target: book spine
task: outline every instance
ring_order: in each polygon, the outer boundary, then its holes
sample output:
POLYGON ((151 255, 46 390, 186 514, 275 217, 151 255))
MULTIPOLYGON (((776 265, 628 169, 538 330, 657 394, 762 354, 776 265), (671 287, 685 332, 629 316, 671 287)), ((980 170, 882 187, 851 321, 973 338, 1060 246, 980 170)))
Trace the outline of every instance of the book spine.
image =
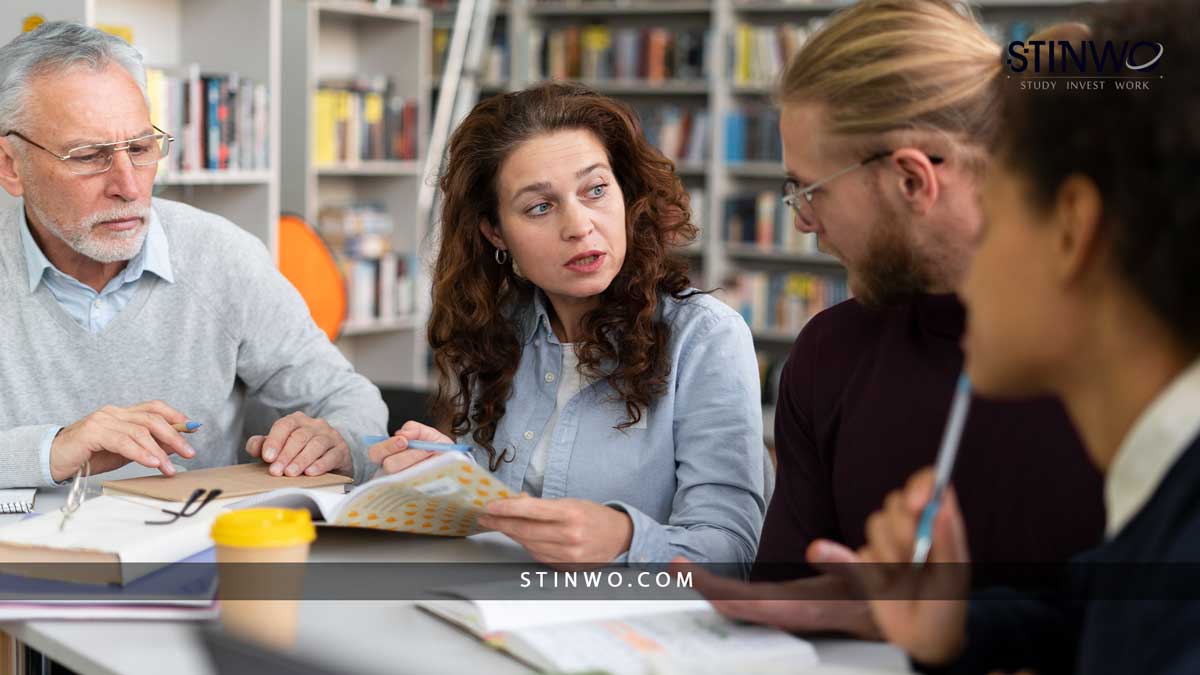
POLYGON ((205 77, 206 95, 205 100, 206 104, 205 133, 206 169, 215 170, 221 168, 221 112, 223 108, 221 97, 221 84, 218 78, 214 77, 205 77))

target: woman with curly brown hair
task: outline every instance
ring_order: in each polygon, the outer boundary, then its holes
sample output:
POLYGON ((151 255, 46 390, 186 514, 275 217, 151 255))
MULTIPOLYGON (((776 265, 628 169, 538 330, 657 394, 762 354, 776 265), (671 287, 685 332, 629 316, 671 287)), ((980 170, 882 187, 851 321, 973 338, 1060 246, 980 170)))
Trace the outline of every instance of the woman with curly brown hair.
MULTIPOLYGON (((764 513, 762 424, 757 367, 750 333, 741 316, 706 294, 689 288, 685 264, 671 255, 674 248, 695 238, 686 194, 667 159, 648 144, 633 113, 625 105, 576 85, 548 84, 480 102, 452 136, 440 185, 444 197, 429 336, 441 378, 433 409, 442 429, 474 447, 474 457, 506 484, 527 494, 491 504, 480 523, 513 537, 538 560, 552 564, 668 561, 680 553, 694 560, 737 563, 744 572, 753 559, 764 513)), ((410 421, 390 440, 372 447, 370 456, 390 474, 429 456, 406 447, 409 440, 450 441, 441 431, 410 421)))

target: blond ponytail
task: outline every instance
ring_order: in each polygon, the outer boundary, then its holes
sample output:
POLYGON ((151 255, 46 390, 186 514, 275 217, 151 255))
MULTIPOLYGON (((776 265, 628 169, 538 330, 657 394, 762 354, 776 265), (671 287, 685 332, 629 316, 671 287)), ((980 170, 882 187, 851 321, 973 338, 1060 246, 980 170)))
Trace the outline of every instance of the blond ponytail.
POLYGON ((950 136, 956 144, 985 149, 996 133, 1000 89, 1001 51, 974 19, 955 4, 941 0, 866 0, 838 13, 795 54, 782 77, 778 98, 783 105, 796 103, 817 104, 825 107, 830 133, 852 136, 875 136, 897 131, 928 131, 950 136))

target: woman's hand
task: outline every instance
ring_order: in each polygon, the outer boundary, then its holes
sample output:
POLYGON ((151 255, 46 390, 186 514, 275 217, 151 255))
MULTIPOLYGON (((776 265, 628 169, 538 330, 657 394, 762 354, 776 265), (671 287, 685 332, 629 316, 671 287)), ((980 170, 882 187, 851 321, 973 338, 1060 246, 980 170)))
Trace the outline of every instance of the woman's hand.
POLYGON ((453 443, 454 441, 434 428, 414 421, 408 421, 389 439, 371 446, 368 450, 368 456, 371 462, 381 465, 381 473, 390 474, 402 471, 437 454, 437 452, 408 449, 408 441, 415 440, 445 443, 453 443))
POLYGON ((871 603, 875 621, 887 640, 902 648, 917 661, 930 665, 943 665, 957 658, 965 645, 966 599, 969 588, 969 574, 964 563, 969 561, 966 537, 960 512, 953 490, 947 490, 934 521, 930 565, 917 568, 911 565, 917 527, 922 511, 933 492, 934 470, 926 469, 914 474, 904 488, 888 495, 882 510, 871 515, 866 524, 867 543, 856 555, 859 562, 872 563, 861 567, 856 576, 871 603))
POLYGON ((633 525, 629 516, 621 511, 590 501, 570 498, 546 499, 522 496, 490 502, 487 506, 487 515, 479 517, 479 524, 507 535, 525 547, 536 560, 554 566, 566 566, 578 570, 580 564, 602 566, 628 550, 633 533, 633 525))

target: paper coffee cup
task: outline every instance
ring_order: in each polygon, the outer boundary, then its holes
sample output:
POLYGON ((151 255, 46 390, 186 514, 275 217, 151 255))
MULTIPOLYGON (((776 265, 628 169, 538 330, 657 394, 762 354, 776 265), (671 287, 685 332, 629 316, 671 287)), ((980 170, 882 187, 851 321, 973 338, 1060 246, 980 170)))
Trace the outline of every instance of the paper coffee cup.
POLYGON ((219 570, 219 591, 221 621, 225 630, 233 635, 259 641, 273 647, 285 648, 294 644, 298 618, 299 602, 303 589, 303 568, 308 556, 311 543, 317 537, 309 512, 303 509, 251 508, 224 513, 215 520, 212 530, 219 570))

